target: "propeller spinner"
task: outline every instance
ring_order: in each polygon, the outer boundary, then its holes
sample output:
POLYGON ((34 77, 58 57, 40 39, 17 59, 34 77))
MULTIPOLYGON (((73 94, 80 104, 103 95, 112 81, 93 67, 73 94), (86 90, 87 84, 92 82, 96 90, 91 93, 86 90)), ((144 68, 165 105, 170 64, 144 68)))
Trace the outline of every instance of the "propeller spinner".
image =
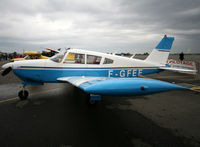
POLYGON ((5 70, 0 74, 3 76, 7 75, 11 70, 12 72, 13 63, 8 63, 6 64, 5 64, 1 67, 5 70))
POLYGON ((9 67, 5 69, 1 74, 3 76, 7 75, 12 69, 12 67, 9 67))

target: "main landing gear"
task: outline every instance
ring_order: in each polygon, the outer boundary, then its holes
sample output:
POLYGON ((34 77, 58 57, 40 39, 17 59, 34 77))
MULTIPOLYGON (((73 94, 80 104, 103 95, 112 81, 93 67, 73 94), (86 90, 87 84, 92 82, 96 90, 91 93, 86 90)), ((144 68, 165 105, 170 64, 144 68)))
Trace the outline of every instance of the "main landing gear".
POLYGON ((76 99, 80 97, 81 99, 84 98, 84 102, 85 102, 89 105, 91 105, 89 106, 96 105, 100 100, 101 102, 101 96, 97 95, 89 94, 79 88, 74 86, 74 95, 76 99))
POLYGON ((89 94, 87 94, 88 102, 89 105, 94 105, 98 103, 100 100, 101 102, 101 96, 97 95, 89 94))
POLYGON ((29 94, 27 90, 25 90, 25 86, 27 85, 23 85, 23 87, 21 91, 19 91, 18 96, 20 99, 21 100, 26 100, 27 99, 29 94))

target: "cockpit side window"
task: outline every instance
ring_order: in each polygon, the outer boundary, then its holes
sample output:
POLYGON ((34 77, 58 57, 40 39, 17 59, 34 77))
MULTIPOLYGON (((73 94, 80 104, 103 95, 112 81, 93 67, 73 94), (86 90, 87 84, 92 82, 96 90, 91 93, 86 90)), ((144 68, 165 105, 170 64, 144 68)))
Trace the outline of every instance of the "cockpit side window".
POLYGON ((105 58, 104 61, 103 65, 104 64, 112 64, 113 62, 113 60, 108 58, 105 58))
POLYGON ((87 64, 100 64, 101 60, 102 57, 98 56, 91 55, 87 55, 87 64))
POLYGON ((68 54, 65 59, 63 63, 74 64, 85 64, 85 55, 84 54, 72 53, 68 53, 68 54))

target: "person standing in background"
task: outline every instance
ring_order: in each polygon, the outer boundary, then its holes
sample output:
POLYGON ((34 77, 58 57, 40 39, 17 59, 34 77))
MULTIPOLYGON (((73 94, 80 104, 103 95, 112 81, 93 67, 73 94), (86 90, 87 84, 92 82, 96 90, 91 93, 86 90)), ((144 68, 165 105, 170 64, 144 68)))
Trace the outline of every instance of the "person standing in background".
POLYGON ((179 55, 179 58, 182 62, 184 59, 184 53, 182 51, 179 55))

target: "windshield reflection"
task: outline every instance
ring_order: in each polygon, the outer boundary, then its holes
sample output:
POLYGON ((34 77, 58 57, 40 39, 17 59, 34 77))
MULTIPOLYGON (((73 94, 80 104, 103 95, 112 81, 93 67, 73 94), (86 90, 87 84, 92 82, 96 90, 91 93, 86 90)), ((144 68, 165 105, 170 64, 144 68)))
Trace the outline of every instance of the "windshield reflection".
POLYGON ((50 60, 54 61, 55 62, 60 63, 65 55, 67 53, 65 52, 59 52, 59 53, 50 58, 50 60))

